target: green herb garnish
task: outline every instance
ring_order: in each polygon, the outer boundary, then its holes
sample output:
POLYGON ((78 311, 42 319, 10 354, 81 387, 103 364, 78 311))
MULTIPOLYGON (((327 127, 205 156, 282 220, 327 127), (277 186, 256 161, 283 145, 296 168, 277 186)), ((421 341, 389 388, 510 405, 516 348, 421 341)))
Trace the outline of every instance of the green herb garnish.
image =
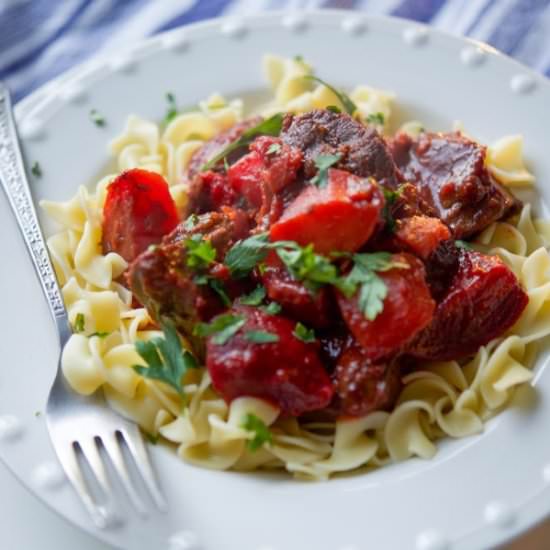
POLYGON ((90 118, 95 125, 99 127, 103 127, 106 125, 106 121, 104 117, 101 115, 99 113, 96 109, 92 109, 90 112, 90 118))
POLYGON ((366 121, 369 123, 379 125, 384 125, 385 119, 384 114, 380 112, 370 114, 366 117, 366 121))
POLYGON ((294 61, 298 62, 299 63, 303 63, 304 61, 304 59, 302 55, 298 54, 293 57, 294 61))
POLYGON ((221 160, 235 150, 248 145, 257 137, 262 135, 279 136, 282 126, 283 115, 278 113, 263 121, 256 126, 247 130, 237 139, 228 145, 201 167, 201 171, 205 171, 208 170, 214 166, 221 160))
POLYGON ((158 442, 160 437, 159 434, 154 435, 148 432, 144 432, 147 439, 152 445, 156 445, 158 442))
POLYGON ((255 415, 249 412, 245 417, 241 426, 245 430, 253 434, 253 438, 248 440, 247 447, 252 452, 256 451, 264 445, 264 444, 272 442, 272 434, 265 422, 255 415))
POLYGON ((194 277, 193 281, 198 285, 208 285, 218 296, 226 307, 231 307, 231 300, 228 295, 225 288, 224 284, 219 279, 210 276, 206 274, 201 274, 194 277))
POLYGON ((387 295, 387 287, 383 280, 378 276, 377 272, 384 272, 396 268, 408 269, 409 265, 405 263, 393 261, 391 253, 383 252, 376 252, 374 253, 367 253, 355 254, 352 256, 354 263, 352 270, 337 285, 340 290, 349 298, 359 291, 358 304, 360 310, 368 320, 373 321, 383 309, 383 303, 387 295))
POLYGON ((473 250, 473 248, 470 243, 467 242, 462 240, 456 240, 455 242, 455 246, 458 248, 466 250, 473 250))
POLYGON ((178 109, 175 97, 173 93, 169 92, 166 95, 167 104, 168 102, 167 111, 164 120, 165 124, 168 124, 172 120, 178 115, 178 109))
POLYGON ((85 318, 84 314, 80 313, 79 312, 76 316, 75 321, 73 326, 73 330, 77 333, 81 333, 85 331, 85 318))
POLYGON ((282 307, 276 302, 271 302, 266 306, 262 307, 262 310, 266 313, 270 315, 275 315, 279 313, 282 309, 282 307))
POLYGON ((326 111, 327 110, 334 113, 339 114, 342 112, 340 108, 335 105, 330 105, 326 107, 326 111))
POLYGON ((268 155, 276 154, 280 152, 282 147, 281 144, 277 143, 272 143, 268 148, 266 152, 267 156, 268 155))
POLYGON ((194 333, 198 336, 204 337, 214 335, 212 339, 213 343, 219 345, 223 345, 239 331, 246 322, 244 316, 229 313, 217 316, 214 320, 209 323, 200 323, 195 326, 194 333))
POLYGON ((239 302, 244 305, 255 306, 259 306, 265 298, 266 294, 266 290, 263 286, 259 286, 248 294, 240 297, 239 302))
POLYGON ((241 278, 247 276, 252 269, 260 262, 264 260, 269 250, 270 245, 267 233, 262 233, 237 242, 230 248, 225 257, 225 265, 230 269, 231 273, 234 278, 241 278))
POLYGON ((399 188, 395 191, 384 188, 382 188, 385 200, 384 208, 382 212, 383 217, 390 232, 393 232, 395 229, 395 221, 392 214, 391 209, 397 200, 401 195, 401 189, 399 188))
POLYGON ((245 332, 245 338, 249 341, 255 343, 273 343, 279 341, 279 336, 276 334, 261 330, 254 330, 245 332))
POLYGON ((298 322, 295 327, 293 334, 296 338, 306 343, 311 343, 315 341, 315 332, 313 329, 309 329, 304 325, 302 323, 298 322))
POLYGON ((163 321, 162 328, 165 337, 157 337, 147 341, 139 341, 135 343, 136 351, 148 366, 134 365, 133 370, 145 378, 161 381, 175 389, 178 394, 183 395, 184 391, 182 384, 182 378, 189 369, 198 367, 195 357, 189 352, 183 349, 176 329, 171 321, 163 321))
POLYGON ((42 172, 40 164, 36 161, 35 161, 32 166, 31 169, 31 173, 37 178, 43 177, 42 176, 42 172))
POLYGON ((193 213, 193 214, 189 215, 187 219, 185 221, 183 225, 184 229, 189 230, 193 229, 196 225, 198 223, 199 219, 197 215, 193 213))
POLYGON ((184 244, 187 251, 186 263, 189 268, 196 269, 206 268, 215 261, 216 255, 216 249, 214 248, 209 240, 205 240, 201 234, 196 234, 185 240, 184 244))
POLYGON ((104 338, 111 334, 110 332, 101 331, 97 331, 89 335, 90 338, 95 336, 100 338, 104 338))
POLYGON ((342 91, 337 89, 331 85, 324 81, 318 77, 313 75, 306 75, 302 78, 315 81, 325 86, 335 94, 347 113, 352 117, 357 110, 357 105, 351 100, 347 94, 342 91))
POLYGON ((341 154, 328 154, 324 155, 318 155, 315 159, 314 163, 318 170, 318 172, 309 182, 316 185, 319 187, 325 187, 328 183, 328 172, 329 168, 336 164, 340 160, 342 156, 341 154))

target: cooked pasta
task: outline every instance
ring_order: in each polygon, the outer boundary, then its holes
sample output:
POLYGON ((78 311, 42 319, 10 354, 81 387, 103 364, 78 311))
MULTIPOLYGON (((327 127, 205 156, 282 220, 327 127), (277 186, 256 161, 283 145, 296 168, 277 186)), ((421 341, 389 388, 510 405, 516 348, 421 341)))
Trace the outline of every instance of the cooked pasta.
MULTIPOLYGON (((213 389, 206 368, 190 370, 184 378, 182 396, 164 383, 142 377, 131 367, 144 363, 133 344, 161 335, 145 308, 134 308, 130 291, 118 281, 128 264, 117 253, 101 254, 101 221, 107 186, 115 175, 103 177, 94 191, 81 187, 73 198, 61 203, 42 201, 42 207, 59 225, 60 231, 49 238, 48 244, 72 325, 82 320, 81 331, 72 335, 61 356, 63 371, 73 390, 86 395, 102 388, 111 406, 137 422, 146 432, 176 445, 177 455, 187 462, 213 469, 253 470, 259 468, 284 469, 300 477, 325 479, 336 473, 367 466, 378 467, 413 456, 429 459, 437 453, 437 440, 443 437, 461 438, 484 431, 484 423, 508 403, 516 387, 531 380, 538 342, 550 333, 550 259, 545 248, 550 238, 550 223, 534 218, 528 203, 517 217, 491 224, 476 240, 473 246, 486 253, 499 255, 520 280, 530 300, 518 322, 504 336, 483 347, 465 365, 454 361, 425 363, 424 367, 407 375, 395 408, 390 412, 376 411, 357 419, 315 422, 281 417, 277 408, 253 397, 240 397, 228 405, 213 389), (254 452, 247 443, 254 435, 243 426, 243 419, 251 413, 270 429, 271 440, 254 452)), ((178 207, 184 207, 187 197, 187 182, 180 180, 194 152, 207 140, 243 119, 243 103, 239 99, 228 102, 217 93, 201 103, 197 110, 178 115, 164 127, 134 115, 129 117, 124 132, 109 145, 120 172, 137 166, 164 175, 178 207)), ((301 59, 287 59, 266 55, 264 69, 275 98, 262 112, 267 115, 280 110, 300 113, 333 105, 342 108, 339 98, 326 86, 301 78, 313 69, 301 59)), ((486 167, 507 186, 532 186, 535 177, 524 168, 522 136, 506 136, 489 148, 486 167)), ((388 129, 394 95, 361 85, 349 93, 363 118, 380 113, 377 123, 381 130, 388 129)), ((421 123, 413 121, 402 128, 413 136, 422 130, 421 123)))

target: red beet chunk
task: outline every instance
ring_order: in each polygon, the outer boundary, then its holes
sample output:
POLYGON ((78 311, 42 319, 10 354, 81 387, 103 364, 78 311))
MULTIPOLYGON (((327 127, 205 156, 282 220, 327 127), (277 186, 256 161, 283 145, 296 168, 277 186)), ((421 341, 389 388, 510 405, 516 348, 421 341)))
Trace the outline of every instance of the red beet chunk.
POLYGON ((312 185, 305 188, 284 212, 280 220, 271 227, 270 236, 271 240, 293 240, 304 246, 312 243, 316 252, 326 254, 336 250, 355 252, 369 239, 377 225, 381 220, 381 212, 384 205, 384 198, 378 186, 373 180, 361 178, 341 170, 331 169, 328 174, 328 183, 323 188, 312 185))
POLYGON ((503 187, 491 178, 485 166, 485 148, 457 132, 447 134, 423 133, 415 140, 405 134, 399 134, 389 145, 396 164, 405 180, 416 186, 422 199, 451 230, 455 238, 466 238, 480 232, 491 223, 511 213, 520 203, 503 187))
POLYGON ((482 346, 505 333, 517 320, 528 303, 528 297, 521 287, 516 277, 498 257, 485 255, 477 252, 462 250, 459 259, 459 268, 447 293, 437 307, 433 320, 419 335, 412 344, 408 353, 418 358, 432 360, 453 360, 473 354, 482 346))
POLYGON ((413 216, 396 221, 395 236, 398 245, 402 248, 411 252, 423 259, 427 259, 437 248, 442 241, 448 240, 451 236, 449 229, 439 219, 425 216, 413 216))
POLYGON ((409 265, 409 269, 396 268, 378 274, 388 288, 382 312, 372 321, 368 320, 358 307, 358 295, 348 298, 338 293, 338 302, 341 313, 349 329, 357 341, 364 349, 366 357, 373 361, 395 355, 431 322, 435 305, 425 280, 425 270, 421 261, 409 254, 395 254, 392 259, 409 265))
POLYGON ((159 243, 163 236, 171 232, 178 223, 178 216, 175 204, 169 192, 168 186, 163 177, 155 173, 140 169, 132 169, 121 174, 109 185, 103 213, 103 230, 102 245, 104 253, 115 252, 121 255, 129 263, 151 245, 159 243))
POLYGON ((345 350, 338 360, 333 379, 336 396, 341 414, 354 417, 363 416, 375 410, 383 410, 392 407, 398 397, 401 386, 401 374, 398 364, 373 364, 364 350, 358 344, 354 344, 345 350))
POLYGON ((236 306, 231 310, 233 314, 243 316, 246 320, 244 326, 224 344, 215 344, 212 335, 207 339, 207 366, 215 389, 228 402, 240 396, 251 396, 265 399, 277 405, 285 415, 297 416, 307 411, 322 409, 330 403, 333 393, 331 382, 320 361, 315 344, 307 344, 296 338, 292 333, 296 323, 280 316, 267 314, 258 308, 236 306), (265 331, 278 336, 278 341, 271 343, 253 343, 246 336, 249 331, 265 331))
POLYGON ((266 290, 268 298, 278 303, 283 307, 284 313, 291 317, 315 328, 327 327, 331 321, 333 309, 333 299, 328 287, 323 287, 315 291, 310 290, 301 282, 293 278, 289 273, 275 253, 271 253, 266 261, 267 268, 262 275, 262 282, 266 290))

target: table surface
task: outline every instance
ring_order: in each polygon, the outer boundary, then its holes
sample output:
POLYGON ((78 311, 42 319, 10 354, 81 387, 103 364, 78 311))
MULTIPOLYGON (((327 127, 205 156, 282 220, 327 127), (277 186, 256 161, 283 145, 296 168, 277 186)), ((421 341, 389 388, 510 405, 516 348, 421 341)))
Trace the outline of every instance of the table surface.
MULTIPOLYGON (((59 541, 63 541, 62 548, 67 549, 90 550, 112 550, 112 547, 96 541, 87 534, 72 526, 36 499, 24 488, 4 466, 0 464, 0 516, 2 520, 2 525, 11 527, 2 529, 2 550, 60 550, 59 541)), ((504 550, 547 550, 550 546, 550 519, 519 539, 506 546, 504 550)))

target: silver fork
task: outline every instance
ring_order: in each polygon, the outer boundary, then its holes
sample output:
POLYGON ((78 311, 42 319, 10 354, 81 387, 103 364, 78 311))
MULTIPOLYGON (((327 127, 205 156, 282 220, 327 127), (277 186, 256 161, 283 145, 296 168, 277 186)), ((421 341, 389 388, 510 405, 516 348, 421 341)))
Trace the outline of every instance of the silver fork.
MULTIPOLYGON (((61 358, 60 354, 57 374, 51 390, 46 408, 46 417, 49 434, 58 458, 67 476, 95 524, 101 528, 121 519, 116 513, 117 506, 104 461, 103 456, 108 455, 111 464, 135 509, 142 515, 146 515, 148 509, 134 484, 121 445, 125 446, 157 507, 162 510, 166 505, 152 468, 143 438, 137 426, 114 412, 108 407, 101 392, 88 397, 78 395, 70 389, 61 371, 61 358), (83 459, 93 474, 92 480, 85 473, 83 459), (100 490, 98 496, 94 497, 94 479, 100 490)), ((12 111, 9 91, 0 81, 0 179, 25 241, 58 331, 61 351, 72 333, 67 313, 35 211, 29 187, 12 111)))

